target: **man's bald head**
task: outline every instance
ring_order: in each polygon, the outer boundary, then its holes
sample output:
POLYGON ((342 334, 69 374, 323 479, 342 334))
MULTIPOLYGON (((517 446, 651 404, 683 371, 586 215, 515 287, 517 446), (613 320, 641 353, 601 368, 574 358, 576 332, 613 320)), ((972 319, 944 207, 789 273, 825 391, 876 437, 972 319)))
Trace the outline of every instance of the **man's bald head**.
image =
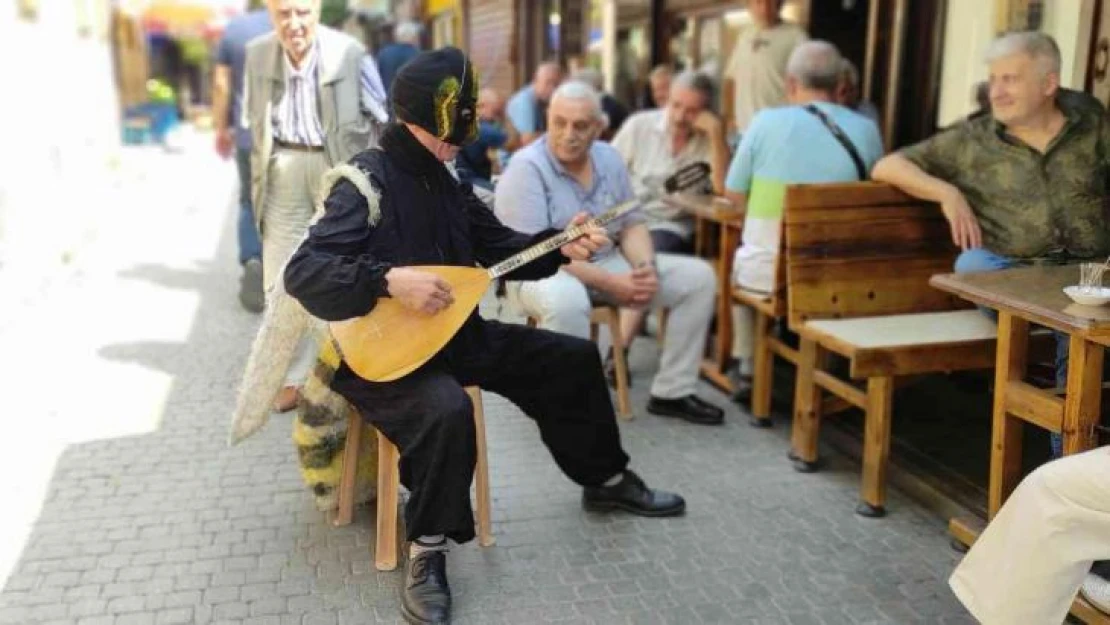
POLYGON ((477 107, 480 119, 489 120, 500 119, 504 114, 505 99, 495 88, 487 87, 480 90, 479 94, 477 107))
POLYGON ((532 86, 537 98, 541 101, 546 102, 550 100, 554 91, 562 81, 562 68, 557 62, 546 62, 539 65, 536 69, 533 77, 532 86))

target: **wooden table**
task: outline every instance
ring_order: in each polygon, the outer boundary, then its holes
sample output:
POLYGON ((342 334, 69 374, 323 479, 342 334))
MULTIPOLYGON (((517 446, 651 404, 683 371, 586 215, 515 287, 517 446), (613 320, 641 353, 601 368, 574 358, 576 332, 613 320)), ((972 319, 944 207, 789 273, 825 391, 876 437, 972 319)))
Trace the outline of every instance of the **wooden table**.
POLYGON ((731 355, 732 343, 731 284, 732 264, 734 253, 739 244, 745 214, 735 209, 725 198, 708 195, 680 194, 665 197, 664 202, 682 210, 695 218, 695 254, 705 257, 712 256, 714 251, 710 245, 712 238, 711 227, 715 225, 718 229, 714 261, 717 278, 717 330, 711 355, 702 365, 701 372, 704 377, 727 393, 731 393, 735 390, 726 372, 731 355))
MULTIPOLYGON (((992 440, 988 506, 988 519, 992 518, 1021 480, 1022 423, 1029 423, 1062 435, 1064 455, 1078 453, 1097 446, 1096 426, 1099 420, 1102 384, 1103 348, 1110 345, 1110 307, 1088 307, 1073 303, 1062 291, 1063 287, 1079 283, 1078 265, 1019 268, 995 272, 936 275, 929 281, 933 286, 975 303, 998 311, 998 336, 992 422, 992 440), (1061 397, 1052 389, 1039 389, 1024 381, 1030 324, 1038 324, 1069 335, 1069 363, 1065 395, 1061 397)), ((956 540, 966 545, 972 544, 982 529, 981 521, 957 518, 950 521, 950 531, 956 540)), ((1110 621, 1078 597, 1071 612, 1090 624, 1110 621)))

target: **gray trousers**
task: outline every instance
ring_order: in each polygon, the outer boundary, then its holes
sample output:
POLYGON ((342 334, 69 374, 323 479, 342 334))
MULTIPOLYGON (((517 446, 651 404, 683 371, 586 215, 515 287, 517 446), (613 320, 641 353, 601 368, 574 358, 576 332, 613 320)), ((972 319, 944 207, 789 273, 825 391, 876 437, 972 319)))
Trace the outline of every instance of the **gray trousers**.
MULTIPOLYGON (((303 239, 314 211, 321 177, 331 167, 324 152, 304 152, 279 148, 273 154, 268 165, 264 203, 261 209, 261 233, 263 256, 263 281, 265 290, 269 293, 289 258, 303 239)), ((298 386, 303 383, 316 357, 316 344, 307 337, 302 340, 294 360, 286 376, 286 386, 298 386)))
MULTIPOLYGON (((714 310, 715 288, 714 272, 708 263, 698 258, 658 253, 659 289, 649 308, 669 308, 665 343, 663 347, 658 370, 652 385, 651 395, 664 399, 674 399, 694 394, 709 326, 714 310)), ((589 318, 592 305, 587 289, 578 279, 563 270, 554 276, 540 281, 510 283, 506 290, 508 301, 518 314, 535 317, 542 328, 583 338, 589 338, 589 318)), ((628 273, 632 270, 622 255, 614 253, 598 261, 598 266, 612 273, 628 273)))

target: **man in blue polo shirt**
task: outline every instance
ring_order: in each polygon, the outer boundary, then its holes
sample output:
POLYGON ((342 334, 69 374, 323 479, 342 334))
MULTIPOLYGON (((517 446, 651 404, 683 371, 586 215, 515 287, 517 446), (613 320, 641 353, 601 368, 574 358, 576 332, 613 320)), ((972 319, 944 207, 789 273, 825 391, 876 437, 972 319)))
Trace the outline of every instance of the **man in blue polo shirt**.
MULTIPOLYGON (((733 279, 743 289, 770 295, 775 289, 775 261, 780 249, 783 202, 786 186, 793 184, 841 182, 867 179, 867 173, 883 153, 881 138, 874 122, 853 110, 834 103, 842 69, 842 58, 833 44, 817 40, 799 44, 789 58, 786 79, 787 106, 762 110, 756 115, 744 134, 726 177, 726 194, 738 208, 747 207, 741 245, 735 253, 733 279), (858 166, 848 147, 834 136, 833 127, 839 128, 859 157, 858 166)), ((753 322, 750 308, 740 307, 735 329, 741 362, 741 375, 750 375, 753 322)))
MULTIPOLYGON (((715 301, 715 277, 712 269, 703 259, 655 252, 647 226, 637 210, 608 226, 616 246, 599 251, 589 262, 577 261, 565 266, 554 276, 540 281, 508 283, 506 290, 509 302, 517 312, 538 319, 541 328, 585 338, 589 332, 590 307, 599 302, 633 308, 669 308, 667 340, 662 347, 658 371, 653 381, 647 410, 656 415, 683 419, 698 424, 714 425, 723 423, 723 410, 695 395, 702 353, 715 301)), ((548 132, 544 137, 515 153, 497 185, 495 211, 503 223, 520 232, 535 233, 550 228, 563 229, 580 210, 595 216, 634 197, 630 178, 620 154, 611 145, 597 140, 605 124, 598 93, 585 83, 571 81, 555 90, 548 112, 548 132)))
POLYGON ((536 69, 531 83, 518 91, 508 100, 507 115, 514 128, 520 133, 522 145, 527 145, 539 138, 546 131, 546 110, 553 93, 562 80, 562 70, 559 64, 554 62, 540 64, 536 69))

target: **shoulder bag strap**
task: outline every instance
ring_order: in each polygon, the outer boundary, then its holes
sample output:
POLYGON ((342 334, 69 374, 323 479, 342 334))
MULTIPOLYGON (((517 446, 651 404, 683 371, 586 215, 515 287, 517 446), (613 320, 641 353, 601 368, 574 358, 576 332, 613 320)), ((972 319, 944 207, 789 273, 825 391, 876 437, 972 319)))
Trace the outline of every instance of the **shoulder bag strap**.
POLYGON ((867 171, 862 158, 857 149, 850 139, 837 124, 814 104, 808 104, 803 109, 817 117, 826 127, 834 137, 844 148, 849 154, 852 159, 857 171, 858 176, 861 181, 868 179, 867 171))

